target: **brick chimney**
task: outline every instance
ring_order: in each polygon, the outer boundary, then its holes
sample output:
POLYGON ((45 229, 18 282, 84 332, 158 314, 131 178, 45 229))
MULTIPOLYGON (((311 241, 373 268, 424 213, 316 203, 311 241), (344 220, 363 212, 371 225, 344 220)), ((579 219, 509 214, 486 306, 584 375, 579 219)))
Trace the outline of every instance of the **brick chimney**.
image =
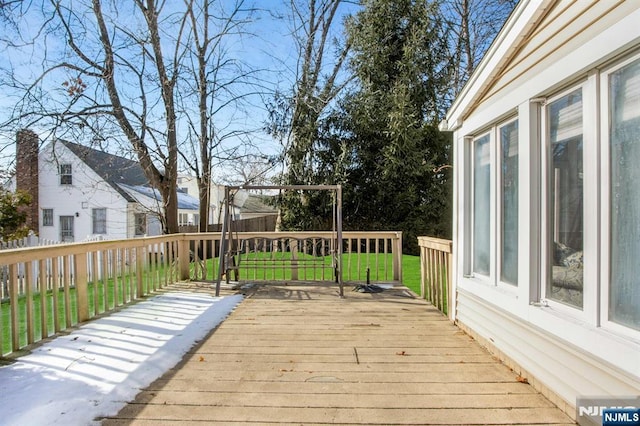
POLYGON ((38 233, 39 229, 39 202, 38 198, 39 194, 39 180, 38 161, 39 139, 36 133, 28 129, 24 129, 17 132, 16 143, 16 189, 24 191, 31 195, 32 201, 30 206, 26 207, 27 215, 26 225, 35 232, 38 233))

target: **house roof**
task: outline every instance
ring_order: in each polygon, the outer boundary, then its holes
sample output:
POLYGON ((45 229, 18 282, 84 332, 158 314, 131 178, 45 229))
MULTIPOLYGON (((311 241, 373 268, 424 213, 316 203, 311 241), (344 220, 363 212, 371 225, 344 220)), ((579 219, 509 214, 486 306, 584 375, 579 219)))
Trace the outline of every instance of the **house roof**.
MULTIPOLYGON (((123 183, 117 185, 136 198, 141 195, 155 201, 160 202, 161 200, 161 195, 157 190, 145 185, 127 185, 123 183)), ((197 211, 199 208, 199 200, 182 191, 177 191, 178 203, 178 209, 183 210, 193 210, 197 211)))
POLYGON ((241 207, 241 212, 246 213, 277 213, 277 209, 270 205, 266 204, 266 197, 261 195, 249 194, 247 198, 241 207))
POLYGON ((528 43, 531 34, 544 18, 556 2, 552 0, 522 0, 517 5, 469 79, 454 101, 447 114, 447 126, 444 130, 456 130, 472 111, 476 104, 483 98, 503 72, 515 55, 528 43))
POLYGON ((128 192, 122 189, 119 185, 122 184, 134 186, 150 185, 146 177, 142 168, 138 162, 64 140, 58 140, 71 151, 97 174, 108 183, 129 202, 136 202, 137 200, 128 192))

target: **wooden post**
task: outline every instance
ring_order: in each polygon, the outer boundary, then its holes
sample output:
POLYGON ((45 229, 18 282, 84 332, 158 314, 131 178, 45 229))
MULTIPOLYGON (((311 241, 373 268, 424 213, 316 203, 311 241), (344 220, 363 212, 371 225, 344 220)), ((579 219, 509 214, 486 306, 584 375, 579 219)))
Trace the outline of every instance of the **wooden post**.
POLYGON ((292 259, 291 262, 291 280, 298 281, 298 240, 290 238, 288 240, 290 246, 292 259), (292 241, 295 243, 291 245, 292 241))
POLYGON ((74 257, 74 278, 76 290, 77 304, 78 321, 82 322, 86 321, 90 318, 89 313, 88 295, 87 276, 87 256, 91 253, 75 254, 74 257))
POLYGON ((52 278, 51 282, 52 290, 53 315, 54 331, 56 333, 60 332, 61 328, 60 329, 59 313, 60 307, 58 301, 58 297, 60 285, 60 272, 59 265, 60 259, 57 257, 53 257, 51 260, 51 264, 52 268, 51 270, 52 278))
POLYGON ((394 240, 393 257, 393 277, 394 281, 402 282, 402 273, 401 269, 402 257, 402 232, 396 232, 396 236, 394 240))
POLYGON ((32 262, 24 262, 24 284, 26 299, 26 310, 27 332, 27 344, 31 344, 34 343, 34 324, 33 301, 33 290, 32 275, 31 270, 33 266, 32 262))
POLYGON ((20 349, 19 340, 19 298, 18 269, 16 262, 9 265, 10 271, 10 316, 12 339, 12 351, 16 352, 20 349))
POLYGON ((426 248, 420 244, 420 296, 425 299, 427 298, 426 289, 426 284, 425 279, 427 267, 426 252, 426 248))
POLYGON ((71 263, 71 255, 64 255, 63 260, 63 269, 64 277, 63 275, 64 297, 65 320, 65 324, 66 328, 72 327, 72 323, 71 300, 70 294, 71 276, 72 276, 70 263, 71 263))
POLYGON ((98 294, 99 277, 98 252, 94 250, 90 256, 91 261, 90 266, 91 266, 89 275, 92 283, 93 305, 93 317, 99 313, 98 294))
POLYGON ((144 296, 144 284, 143 279, 145 262, 144 261, 145 251, 143 246, 139 246, 135 248, 136 252, 136 278, 137 298, 140 298, 144 296))
POLYGON ((40 295, 40 309, 41 331, 41 338, 43 339, 48 336, 47 311, 47 282, 48 282, 45 264, 45 259, 40 259, 38 263, 38 283, 40 295))
POLYGON ((177 255, 178 263, 178 276, 179 280, 189 280, 189 265, 190 261, 189 246, 189 242, 187 238, 183 235, 181 239, 178 242, 178 251, 177 255))

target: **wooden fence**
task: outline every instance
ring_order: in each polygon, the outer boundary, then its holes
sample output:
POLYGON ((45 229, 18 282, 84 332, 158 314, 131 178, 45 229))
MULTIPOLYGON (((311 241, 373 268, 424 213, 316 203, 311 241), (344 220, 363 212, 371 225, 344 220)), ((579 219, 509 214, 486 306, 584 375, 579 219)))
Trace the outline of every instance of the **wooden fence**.
POLYGON ((420 249, 421 271, 421 296, 428 300, 436 307, 444 313, 448 315, 450 303, 455 303, 455 299, 452 293, 452 241, 429 237, 418 237, 418 242, 420 249))
MULTIPOLYGON (((193 234, 178 234, 122 240, 108 240, 0 250, 0 288, 4 289, 4 298, 0 304, 0 356, 6 356, 94 317, 117 309, 179 280, 197 280, 211 284, 218 276, 220 245, 220 233, 197 233, 193 234)), ((401 232, 343 232, 342 249, 343 255, 336 260, 331 250, 335 250, 335 234, 329 232, 307 233, 234 233, 233 237, 237 250, 232 253, 236 263, 226 265, 227 272, 238 273, 241 280, 279 280, 334 281, 337 261, 345 281, 364 282, 368 277, 374 282, 401 280, 401 232)))

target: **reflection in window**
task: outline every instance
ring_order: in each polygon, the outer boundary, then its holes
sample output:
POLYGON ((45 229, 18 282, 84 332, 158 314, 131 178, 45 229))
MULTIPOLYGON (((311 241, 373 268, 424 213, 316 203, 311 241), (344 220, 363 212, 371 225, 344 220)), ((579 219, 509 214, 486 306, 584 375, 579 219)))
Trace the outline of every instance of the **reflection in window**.
POLYGON ((583 126, 582 93, 580 88, 548 105, 550 150, 549 187, 549 228, 551 245, 549 249, 550 257, 550 279, 547 288, 547 298, 580 308, 583 306, 583 126))
POLYGON ((501 280, 507 283, 517 285, 518 265, 518 122, 514 121, 504 126, 499 129, 501 152, 501 210, 502 214, 501 233, 501 280))
POLYGON ((490 144, 490 137, 487 135, 473 141, 473 154, 474 158, 473 165, 473 272, 488 276, 490 272, 490 144))
POLYGON ((610 259, 611 271, 609 306, 609 320, 640 330, 640 161, 640 59, 611 75, 610 82, 610 115, 611 119, 610 134, 610 227, 610 259))

